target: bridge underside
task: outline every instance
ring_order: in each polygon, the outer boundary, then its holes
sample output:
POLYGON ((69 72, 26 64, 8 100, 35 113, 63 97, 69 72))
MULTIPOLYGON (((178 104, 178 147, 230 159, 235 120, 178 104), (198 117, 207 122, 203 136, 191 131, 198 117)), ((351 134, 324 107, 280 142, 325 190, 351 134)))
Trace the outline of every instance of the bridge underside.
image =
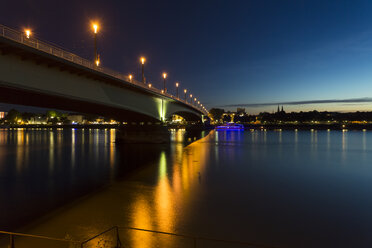
MULTIPOLYGON (((30 91, 22 89, 12 88, 0 85, 0 102, 11 104, 30 106, 45 108, 49 108, 82 113, 96 115, 114 119, 121 122, 128 121, 133 121, 137 122, 141 121, 154 122, 158 122, 159 120, 150 116, 142 114, 132 111, 94 103, 90 102, 67 98, 30 91)), ((200 117, 192 113, 185 111, 179 111, 181 112, 172 113, 183 117, 186 121, 200 121, 200 117)))
POLYGON ((120 121, 148 121, 153 122, 160 121, 156 119, 156 118, 120 108, 117 108, 89 102, 66 98, 28 91, 26 90, 4 87, 0 85, 0 102, 14 104, 38 107, 55 109, 69 111, 102 116, 120 121))

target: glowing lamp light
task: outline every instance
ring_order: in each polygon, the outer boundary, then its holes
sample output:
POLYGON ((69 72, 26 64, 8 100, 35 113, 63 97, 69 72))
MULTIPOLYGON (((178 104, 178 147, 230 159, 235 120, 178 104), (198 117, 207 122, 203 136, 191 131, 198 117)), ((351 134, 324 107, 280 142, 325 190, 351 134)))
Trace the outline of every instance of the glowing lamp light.
POLYGON ((98 59, 95 61, 97 66, 99 66, 100 62, 100 60, 98 59))
POLYGON ((190 98, 192 98, 192 94, 190 94, 190 98))
POLYGON ((187 89, 184 89, 184 93, 186 94, 187 93, 187 89))
POLYGON ((198 100, 196 99, 198 98, 194 98, 194 101, 198 100))
POLYGON ((162 95, 164 92, 164 90, 161 90, 162 95))
POLYGON ((132 79, 132 75, 129 75, 130 82, 132 79))
POLYGON ((31 30, 30 29, 26 29, 25 32, 26 37, 29 38, 30 38, 31 32, 31 30))
POLYGON ((198 101, 198 104, 200 104, 200 101, 198 101))
POLYGON ((144 64, 146 59, 143 57, 141 57, 141 63, 144 64))
POLYGON ((163 73, 163 78, 166 79, 167 75, 166 73, 163 73))
POLYGON ((152 86, 152 84, 148 84, 148 87, 151 88, 152 86))
POLYGON ((179 83, 177 81, 176 83, 176 87, 179 87, 179 83))
POLYGON ((97 23, 93 23, 92 25, 94 33, 97 34, 98 30, 99 27, 97 23))

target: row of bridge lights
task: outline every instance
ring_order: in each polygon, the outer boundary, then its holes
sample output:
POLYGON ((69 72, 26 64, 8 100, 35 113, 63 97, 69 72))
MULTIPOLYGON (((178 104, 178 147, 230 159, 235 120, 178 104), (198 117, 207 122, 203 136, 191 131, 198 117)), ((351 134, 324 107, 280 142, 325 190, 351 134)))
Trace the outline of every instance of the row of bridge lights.
MULTIPOLYGON (((167 92, 166 83, 167 73, 164 72, 162 75, 163 79, 163 88, 161 91, 162 95, 163 94, 167 92)), ((195 96, 194 99, 192 94, 190 94, 191 103, 197 104, 198 105, 203 109, 206 111, 206 108, 199 102, 195 96)), ((143 56, 142 58, 141 56, 140 61, 142 65, 142 82, 145 83, 144 72, 144 65, 146 60, 143 56)), ((179 93, 179 89, 180 83, 178 82, 175 83, 176 89, 176 96, 179 100, 180 98, 179 93)), ((187 89, 184 89, 184 99, 187 103, 187 89)), ((129 77, 130 82, 132 82, 133 76, 134 75, 130 74, 129 77)), ((151 88, 152 86, 151 82, 150 84, 149 82, 148 87, 151 88)))
MULTIPOLYGON (((92 23, 92 27, 94 35, 94 59, 96 66, 100 66, 100 57, 98 53, 97 52, 97 35, 99 27, 100 26, 96 23, 92 23)), ((207 111, 205 107, 199 102, 201 101, 197 101, 197 98, 191 94, 189 96, 191 100, 191 104, 192 103, 199 105, 203 110, 207 111)), ((162 75, 163 77, 163 88, 161 91, 162 95, 163 94, 167 92, 166 83, 167 73, 164 72, 162 75)), ((146 60, 143 56, 142 58, 141 56, 140 61, 142 65, 142 83, 147 83, 145 82, 144 71, 144 65, 146 60)), ((26 29, 24 30, 26 38, 30 38, 30 37, 32 33, 30 29, 26 29)), ((179 94, 179 82, 175 83, 176 88, 177 98, 180 99, 179 94)), ((187 103, 187 89, 184 89, 184 99, 187 103)), ((130 74, 129 77, 130 82, 132 82, 133 75, 130 74)), ((150 87, 151 89, 152 85, 150 82, 148 85, 149 89, 150 87)))

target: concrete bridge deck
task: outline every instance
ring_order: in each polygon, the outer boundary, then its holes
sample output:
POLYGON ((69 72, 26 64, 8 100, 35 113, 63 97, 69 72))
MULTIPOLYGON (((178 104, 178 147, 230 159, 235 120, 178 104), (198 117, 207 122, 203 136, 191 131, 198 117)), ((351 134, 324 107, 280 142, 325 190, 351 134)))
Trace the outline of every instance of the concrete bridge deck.
POLYGON ((189 120, 198 119, 203 115, 207 115, 207 111, 201 107, 147 85, 135 80, 130 80, 128 76, 103 67, 97 66, 92 62, 60 48, 46 43, 31 37, 27 38, 24 33, 0 25, 0 102, 28 105, 104 115, 126 120, 164 120, 174 114, 179 114, 189 120))

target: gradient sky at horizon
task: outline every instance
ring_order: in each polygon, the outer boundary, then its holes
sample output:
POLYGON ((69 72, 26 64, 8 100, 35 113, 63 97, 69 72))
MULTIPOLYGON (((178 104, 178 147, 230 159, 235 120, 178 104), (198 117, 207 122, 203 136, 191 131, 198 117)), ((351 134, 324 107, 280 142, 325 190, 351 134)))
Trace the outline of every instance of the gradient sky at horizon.
MULTIPOLYGON (((0 18, 1 24, 17 29, 30 27, 38 38, 57 44, 83 57, 91 58, 93 53, 93 42, 90 24, 91 20, 98 20, 101 24, 98 40, 98 49, 104 66, 126 73, 140 74, 139 57, 146 56, 146 76, 149 81, 160 86, 162 72, 167 71, 169 76, 168 89, 177 81, 204 102, 207 107, 220 107, 232 110, 236 108, 227 105, 246 105, 247 112, 254 113, 276 110, 276 105, 252 106, 248 104, 267 103, 277 103, 337 99, 352 99, 372 97, 372 1, 279 1, 275 0, 249 1, 73 1, 13 1, 5 0, 0 18)), ((334 111, 372 111, 372 102, 344 102, 301 104, 283 104, 287 111, 327 110, 334 111)))

